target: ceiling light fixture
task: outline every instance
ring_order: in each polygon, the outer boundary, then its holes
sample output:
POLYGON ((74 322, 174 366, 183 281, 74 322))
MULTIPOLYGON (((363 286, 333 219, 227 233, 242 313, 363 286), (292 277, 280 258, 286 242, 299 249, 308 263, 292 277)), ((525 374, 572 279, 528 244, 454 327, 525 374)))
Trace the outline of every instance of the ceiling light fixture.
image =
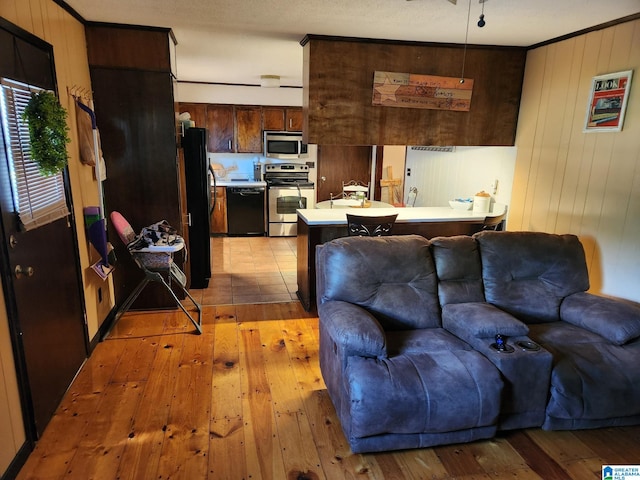
POLYGON ((260 87, 271 88, 276 88, 280 87, 280 76, 278 75, 261 75, 260 79, 261 79, 260 87))
POLYGON ((480 0, 480 3, 482 3, 482 11, 479 17, 479 21, 477 22, 477 26, 481 28, 485 26, 486 24, 485 20, 484 19, 484 2, 485 4, 486 0, 480 0))

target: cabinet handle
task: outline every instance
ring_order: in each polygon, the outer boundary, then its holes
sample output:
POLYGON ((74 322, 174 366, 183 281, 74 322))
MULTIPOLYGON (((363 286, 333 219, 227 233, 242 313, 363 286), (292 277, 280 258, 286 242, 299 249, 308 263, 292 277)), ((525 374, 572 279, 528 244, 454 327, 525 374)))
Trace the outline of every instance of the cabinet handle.
POLYGON ((230 151, 232 148, 232 141, 231 138, 228 142, 228 147, 230 151))
POLYGON ((290 118, 289 123, 289 128, 292 129, 292 118, 290 118))

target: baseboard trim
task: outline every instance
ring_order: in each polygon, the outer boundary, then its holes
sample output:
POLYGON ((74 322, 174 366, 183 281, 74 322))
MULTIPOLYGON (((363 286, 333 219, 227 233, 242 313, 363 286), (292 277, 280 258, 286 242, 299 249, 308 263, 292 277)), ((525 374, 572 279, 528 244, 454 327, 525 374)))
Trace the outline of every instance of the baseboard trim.
POLYGON ((113 326, 117 312, 118 311, 117 306, 114 306, 109 313, 105 319, 102 323, 96 335, 91 340, 89 344, 89 356, 97 346, 104 338, 111 328, 113 326))
POLYGON ((21 469, 25 464, 29 456, 33 450, 33 447, 31 443, 27 441, 25 441, 19 450, 7 469, 0 478, 0 480, 12 480, 16 478, 19 473, 21 469))

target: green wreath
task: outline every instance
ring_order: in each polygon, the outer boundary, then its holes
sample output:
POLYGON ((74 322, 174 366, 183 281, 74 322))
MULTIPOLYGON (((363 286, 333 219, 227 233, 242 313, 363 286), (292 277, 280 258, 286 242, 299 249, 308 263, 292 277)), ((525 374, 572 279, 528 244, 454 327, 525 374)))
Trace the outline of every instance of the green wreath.
POLYGON ((70 140, 67 134, 69 129, 66 122, 67 112, 60 104, 54 93, 43 91, 38 93, 33 93, 23 113, 23 118, 28 124, 32 159, 37 165, 41 174, 45 176, 51 176, 57 174, 64 169, 68 161, 68 156, 66 145, 70 140))

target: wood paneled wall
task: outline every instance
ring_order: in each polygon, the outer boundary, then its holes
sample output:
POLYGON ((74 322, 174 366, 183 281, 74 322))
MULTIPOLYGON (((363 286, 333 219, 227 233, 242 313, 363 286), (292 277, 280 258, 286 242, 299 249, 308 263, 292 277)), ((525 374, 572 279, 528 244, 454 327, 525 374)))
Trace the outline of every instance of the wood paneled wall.
POLYGON ((11 340, 5 308, 5 302, 2 288, 0 288, 0 477, 5 472, 19 450, 26 440, 26 436, 23 424, 22 415, 14 357, 12 351, 11 340))
MULTIPOLYGON (((69 156, 69 172, 78 236, 79 252, 86 303, 86 316, 90 340, 95 336, 102 322, 109 313, 113 305, 112 296, 112 281, 102 281, 90 268, 100 257, 86 239, 83 217, 83 206, 97 205, 97 184, 94 179, 93 169, 80 164, 73 99, 67 94, 67 87, 77 86, 91 92, 84 28, 82 24, 52 0, 1 0, 0 5, 0 16, 53 45, 57 80, 61 104, 67 110, 71 142, 68 148, 69 156)), ((4 301, 0 299, 0 476, 4 472, 25 440, 25 436, 13 361, 4 301)))
POLYGON ((526 53, 525 48, 469 46, 467 50, 464 76, 474 80, 470 112, 372 106, 374 71, 383 71, 452 77, 459 77, 462 71, 463 49, 462 45, 425 44, 406 42, 393 42, 313 36, 304 39, 303 87, 303 106, 305 117, 303 132, 308 143, 323 145, 416 145, 501 146, 514 144, 516 125, 526 53))
POLYGON ((535 49, 528 52, 516 141, 518 150, 509 220, 509 230, 528 230, 577 234, 585 246, 591 281, 591 291, 640 301, 640 126, 640 20, 635 20, 535 49), (623 130, 618 133, 582 133, 592 76, 632 69, 634 74, 623 130))
POLYGON ((67 89, 76 86, 88 92, 92 92, 88 64, 84 26, 77 20, 52 0, 3 0, 0 4, 0 16, 53 45, 58 89, 61 104, 68 112, 69 135, 71 142, 68 147, 69 159, 69 173, 78 235, 79 253, 85 294, 87 326, 90 340, 96 335, 100 326, 113 307, 113 285, 111 280, 104 281, 89 267, 101 257, 87 240, 83 221, 83 207, 98 205, 98 188, 94 176, 93 168, 81 164, 78 150, 75 104, 67 89))

